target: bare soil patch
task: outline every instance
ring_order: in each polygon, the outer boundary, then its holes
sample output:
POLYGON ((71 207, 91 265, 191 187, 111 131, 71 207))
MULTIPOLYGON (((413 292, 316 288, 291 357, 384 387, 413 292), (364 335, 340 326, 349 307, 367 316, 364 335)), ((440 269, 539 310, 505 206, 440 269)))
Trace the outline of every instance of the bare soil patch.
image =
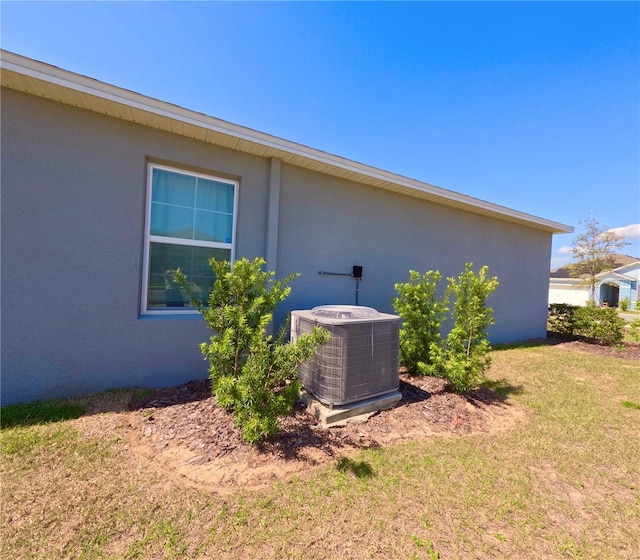
POLYGON ((132 417, 131 447, 134 452, 183 483, 197 486, 223 493, 239 488, 256 488, 305 473, 322 464, 352 455, 358 450, 383 446, 401 440, 505 430, 528 413, 524 408, 507 402, 504 397, 489 389, 480 389, 464 397, 448 391, 444 380, 430 377, 413 377, 400 374, 401 401, 392 409, 378 412, 366 421, 339 427, 323 428, 301 403, 290 416, 282 420, 280 436, 258 447, 245 444, 239 431, 234 428, 232 415, 219 407, 211 395, 209 380, 194 381, 178 387, 155 390, 142 401, 132 404, 137 410, 132 417))

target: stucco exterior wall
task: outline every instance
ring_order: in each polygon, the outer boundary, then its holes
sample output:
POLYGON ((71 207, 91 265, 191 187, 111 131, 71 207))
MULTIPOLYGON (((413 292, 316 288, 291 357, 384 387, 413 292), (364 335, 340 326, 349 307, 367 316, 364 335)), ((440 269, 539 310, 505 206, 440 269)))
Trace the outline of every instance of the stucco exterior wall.
POLYGON ((121 386, 167 386, 207 375, 207 364, 200 357, 197 344, 210 336, 201 317, 143 317, 140 313, 147 161, 157 161, 240 179, 237 252, 251 257, 263 254, 269 177, 268 161, 74 108, 2 88, 2 150, 2 404, 85 393, 121 386))
MULTIPOLYGON (((487 303, 495 309, 496 324, 489 330, 492 342, 513 341, 546 336, 546 308, 551 240, 550 234, 365 186, 283 164, 281 185, 278 272, 281 276, 294 272, 301 272, 301 277, 294 281, 292 294, 286 303, 287 309, 307 309, 317 304, 355 304, 355 280, 347 277, 319 275, 318 271, 351 272, 353 265, 363 265, 363 277, 359 292, 359 305, 372 306, 382 312, 393 312, 391 300, 395 296, 394 283, 407 281, 409 268, 421 271, 438 268, 444 276, 458 276, 466 262, 473 262, 476 268, 486 264, 491 274, 499 277, 500 287, 487 303)), ((278 316, 282 320, 285 309, 278 316)))
POLYGON ((495 309, 496 325, 489 331, 493 343, 545 336, 551 233, 466 212, 283 164, 274 175, 271 161, 2 88, 2 168, 2 404, 92 392, 120 386, 168 386, 207 375, 207 365, 200 356, 197 344, 210 336, 200 316, 149 317, 140 314, 144 242, 147 163, 153 162, 239 180, 236 257, 277 255, 277 263, 267 263, 281 277, 298 271, 302 276, 292 283, 293 293, 277 313, 276 327, 283 323, 288 311, 330 303, 356 303, 354 278, 322 275, 318 271, 351 272, 353 264, 364 267, 358 302, 391 313, 394 284, 408 279, 408 270, 440 269, 444 276, 457 276, 469 260, 478 267, 487 263, 501 285, 488 302, 495 309), (272 219, 269 238, 267 234, 270 211, 272 219), (279 216, 274 230, 273 216, 279 216))

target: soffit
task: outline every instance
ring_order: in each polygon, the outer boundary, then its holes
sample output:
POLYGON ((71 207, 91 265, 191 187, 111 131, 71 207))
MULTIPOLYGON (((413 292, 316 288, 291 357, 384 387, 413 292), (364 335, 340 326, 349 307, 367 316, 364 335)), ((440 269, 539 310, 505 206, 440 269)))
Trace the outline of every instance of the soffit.
POLYGON ((283 163, 292 165, 444 205, 554 233, 567 233, 573 231, 571 227, 388 172, 266 134, 151 98, 2 50, 1 71, 1 86, 87 110, 261 157, 281 159, 283 163))

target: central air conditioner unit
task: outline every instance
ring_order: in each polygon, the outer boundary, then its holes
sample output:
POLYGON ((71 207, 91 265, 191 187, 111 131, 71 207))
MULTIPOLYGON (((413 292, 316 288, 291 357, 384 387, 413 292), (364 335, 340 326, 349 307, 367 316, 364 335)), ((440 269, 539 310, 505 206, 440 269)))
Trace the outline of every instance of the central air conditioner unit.
POLYGON ((310 332, 316 325, 327 329, 331 335, 330 342, 319 347, 314 357, 299 367, 299 377, 305 389, 323 404, 330 406, 348 404, 397 391, 399 386, 398 367, 399 343, 399 316, 381 313, 368 307, 341 305, 326 305, 307 310, 291 311, 291 339, 296 340, 300 335, 310 332))

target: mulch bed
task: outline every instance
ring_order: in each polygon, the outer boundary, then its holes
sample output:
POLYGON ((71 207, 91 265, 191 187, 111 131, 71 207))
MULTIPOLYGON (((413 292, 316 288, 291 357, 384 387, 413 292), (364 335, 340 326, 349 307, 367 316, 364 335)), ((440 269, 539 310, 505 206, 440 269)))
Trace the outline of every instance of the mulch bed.
POLYGON ((640 344, 628 343, 621 346, 608 346, 595 344, 582 340, 570 340, 554 337, 546 338, 546 344, 555 345, 579 352, 620 358, 634 360, 640 360, 640 344))
MULTIPOLYGON (((132 404, 137 420, 134 424, 134 445, 148 458, 161 462, 180 463, 182 477, 190 477, 194 468, 207 467, 209 473, 205 477, 219 489, 223 482, 228 485, 255 486, 302 471, 361 449, 383 446, 394 441, 441 435, 468 434, 506 429, 530 412, 509 402, 497 392, 481 388, 464 397, 448 391, 444 380, 430 377, 413 377, 400 373, 401 401, 392 409, 380 411, 363 422, 325 428, 299 403, 290 416, 281 420, 281 431, 278 436, 259 446, 248 445, 242 438, 241 432, 234 427, 232 415, 219 407, 211 393, 209 380, 193 381, 177 387, 154 390, 143 399, 132 404), (252 468, 258 475, 251 475, 252 468)), ((640 360, 640 345, 629 345, 623 349, 598 346, 579 341, 566 341, 550 338, 539 342, 577 351, 640 360)))
MULTIPOLYGON (((401 375, 400 388, 402 399, 395 408, 379 412, 363 423, 349 423, 345 426, 323 428, 314 417, 310 415, 302 404, 296 405, 292 415, 281 420, 281 435, 257 447, 259 451, 289 459, 297 458, 301 448, 316 447, 333 456, 339 448, 350 447, 364 448, 379 445, 388 439, 400 439, 419 423, 429 427, 429 432, 444 432, 459 434, 488 430, 486 417, 477 413, 482 406, 502 401, 489 390, 475 391, 466 398, 445 390, 446 382, 442 379, 401 375), (388 437, 399 428, 396 437, 388 437)), ((211 393, 209 380, 198 380, 173 388, 156 390, 135 407, 143 410, 142 434, 149 439, 153 435, 153 445, 157 450, 176 445, 183 446, 195 453, 190 463, 202 464, 249 446, 242 439, 240 431, 233 427, 233 415, 219 407, 211 393)))

